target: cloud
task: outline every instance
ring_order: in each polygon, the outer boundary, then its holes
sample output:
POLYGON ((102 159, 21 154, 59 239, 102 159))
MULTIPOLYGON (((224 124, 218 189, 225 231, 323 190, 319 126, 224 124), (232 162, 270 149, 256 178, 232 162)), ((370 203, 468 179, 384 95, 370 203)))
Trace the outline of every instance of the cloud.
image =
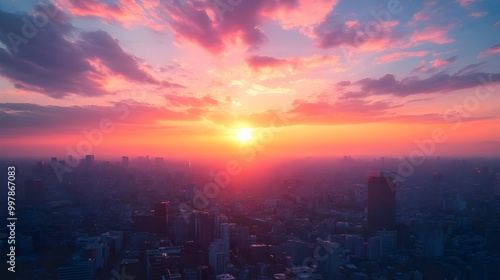
POLYGON ((191 96, 187 96, 171 94, 167 94, 166 93, 165 98, 170 105, 177 107, 212 107, 218 105, 220 102, 216 99, 212 97, 209 95, 204 95, 200 97, 191 96))
MULTIPOLYGON (((441 72, 427 78, 422 79, 415 76, 412 76, 397 80, 394 74, 387 74, 377 79, 368 78, 362 79, 353 84, 360 87, 359 93, 356 97, 372 95, 378 95, 391 94, 397 96, 407 96, 417 94, 424 94, 446 92, 450 92, 455 90, 471 88, 482 84, 481 77, 489 83, 496 83, 500 82, 500 72, 495 74, 479 72, 471 72, 451 75, 443 72, 441 72)), ((349 98, 349 93, 345 95, 349 98)))
POLYGON ((272 87, 268 87, 263 85, 257 84, 252 84, 252 87, 246 91, 246 93, 252 95, 273 94, 286 94, 293 93, 296 92, 292 89, 283 87, 283 86, 272 87))
POLYGON ((479 18, 484 16, 487 15, 487 12, 481 11, 477 11, 475 12, 471 12, 469 15, 470 17, 479 18))
POLYGON ((492 55, 500 53, 500 44, 497 44, 479 53, 477 57, 480 58, 481 58, 492 55))
POLYGON ((84 51, 88 59, 99 59, 102 65, 106 66, 111 71, 133 81, 142 82, 148 82, 159 83, 157 81, 144 71, 140 69, 140 66, 136 57, 131 54, 125 52, 120 46, 117 40, 113 39, 107 32, 101 31, 95 31, 91 32, 84 32, 80 35, 81 39, 78 43, 79 47, 84 51))
POLYGON ((464 7, 468 7, 469 6, 475 2, 479 1, 477 0, 455 0, 455 2, 457 2, 460 6, 464 7))
POLYGON ((447 37, 448 32, 456 26, 454 25, 451 24, 443 26, 436 26, 434 25, 428 26, 421 30, 414 31, 410 38, 408 46, 415 46, 424 43, 446 44, 449 43, 454 42, 454 39, 447 37))
POLYGON ((410 57, 421 57, 426 55, 430 52, 426 51, 415 51, 413 52, 396 52, 389 54, 384 55, 375 61, 376 64, 381 64, 399 60, 410 57))
POLYGON ((427 62, 423 60, 420 65, 413 70, 412 73, 423 73, 428 74, 433 73, 450 64, 454 62, 458 59, 458 56, 454 56, 447 59, 436 59, 429 61, 430 67, 427 66, 427 62))
POLYGON ((280 59, 272 57, 266 56, 252 56, 246 59, 246 61, 249 67, 255 70, 259 70, 259 69, 279 66, 283 65, 287 63, 287 59, 280 59))
POLYGON ((59 0, 60 5, 66 8, 71 15, 81 17, 91 17, 100 19, 106 23, 110 23, 119 24, 127 28, 139 25, 143 26, 147 26, 156 31, 165 29, 162 18, 155 13, 156 8, 159 4, 159 1, 145 1, 123 0, 118 0, 111 3, 106 3, 95 0, 59 0))
POLYGON ((62 11, 58 11, 54 17, 50 17, 46 25, 36 29, 30 36, 25 36, 24 27, 26 21, 33 22, 34 14, 16 14, 0 11, 0 42, 4 44, 7 48, 0 48, 0 75, 8 79, 17 88, 41 93, 54 98, 61 98, 71 94, 76 94, 84 96, 100 96, 113 93, 105 88, 106 80, 112 76, 121 76, 126 80, 141 83, 155 84, 161 87, 181 87, 183 86, 167 81, 159 81, 152 77, 149 73, 142 69, 139 59, 123 50, 117 41, 104 31, 80 32, 66 22, 62 11))
POLYGON ((54 131, 58 133, 81 133, 81 129, 90 129, 98 127, 100 122, 104 119, 110 120, 116 125, 132 125, 141 127, 145 127, 157 125, 159 121, 171 120, 180 121, 192 121, 201 120, 201 117, 187 112, 176 111, 163 107, 157 107, 145 104, 135 103, 116 102, 113 106, 73 106, 69 107, 57 106, 47 106, 25 103, 0 103, 0 121, 3 125, 0 135, 47 135, 54 131))
POLYGON ((280 68, 285 68, 291 74, 297 73, 305 69, 317 68, 324 66, 335 66, 339 64, 339 60, 337 56, 316 55, 306 57, 293 57, 284 59, 280 58, 276 58, 267 56, 253 56, 249 57, 246 61, 248 66, 255 72, 271 72, 280 68))
POLYGON ((98 18, 107 23, 113 23, 120 24, 127 28, 135 26, 147 26, 155 30, 170 29, 178 40, 195 44, 214 54, 219 54, 226 50, 230 44, 242 43, 244 47, 255 48, 267 41, 267 37, 259 26, 266 21, 277 21, 284 29, 303 29, 313 26, 325 17, 333 8, 336 4, 337 0, 296 0, 292 1, 274 0, 232 1, 216 0, 148 1, 119 0, 112 3, 104 3, 94 0, 61 0, 61 5, 66 7, 73 16, 98 18))
POLYGON ((265 21, 276 20, 285 28, 299 28, 312 26, 328 12, 334 5, 336 1, 328 0, 318 0, 312 1, 320 4, 325 9, 319 10, 308 1, 302 0, 288 1, 272 0, 234 1, 230 2, 205 0, 193 1, 164 1, 161 5, 164 14, 168 15, 167 23, 175 37, 181 41, 195 44, 216 55, 223 53, 228 47, 240 44, 245 48, 255 49, 269 40, 260 27, 265 21))
POLYGON ((356 47, 356 48, 372 50, 380 50, 385 49, 387 45, 395 42, 399 40, 403 37, 403 34, 396 33, 391 29, 399 24, 397 21, 391 21, 384 23, 380 23, 376 21, 372 21, 367 23, 360 22, 356 20, 352 21, 345 21, 341 15, 335 14, 331 14, 320 24, 315 27, 312 35, 315 40, 316 47, 327 49, 343 46, 356 47))
POLYGON ((430 63, 433 67, 437 68, 441 67, 446 66, 454 62, 458 59, 458 56, 456 55, 446 59, 438 59, 430 61, 430 63))
POLYGON ((336 5, 339 2, 336 0, 297 0, 295 6, 280 6, 274 11, 267 15, 268 17, 277 19, 282 27, 286 29, 310 27, 315 25, 321 22, 336 5))
MULTIPOLYGON (((351 98, 349 99, 339 99, 330 101, 297 99, 293 101, 292 108, 286 111, 279 112, 275 110, 267 110, 248 114, 236 115, 220 112, 214 113, 205 117, 213 122, 232 128, 237 127, 242 123, 255 128, 273 126, 312 125, 331 125, 354 124, 383 122, 402 123, 442 123, 444 115, 436 113, 409 115, 398 114, 396 110, 403 107, 407 103, 421 101, 419 100, 412 100, 403 104, 397 104, 387 100, 371 101, 359 98, 351 98), (276 116, 280 116, 279 120, 276 116)), ((478 117, 474 118, 467 118, 463 121, 473 121, 492 118, 490 117, 478 117)))

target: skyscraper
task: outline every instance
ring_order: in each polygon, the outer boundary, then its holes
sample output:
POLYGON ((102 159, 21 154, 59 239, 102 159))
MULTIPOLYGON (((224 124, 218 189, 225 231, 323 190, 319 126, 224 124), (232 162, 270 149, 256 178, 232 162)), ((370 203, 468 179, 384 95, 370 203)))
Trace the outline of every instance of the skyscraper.
POLYGON ((428 259, 433 259, 441 257, 443 254, 443 225, 441 222, 433 221, 426 221, 424 225, 423 239, 424 251, 424 257, 428 259))
POLYGON ((154 215, 161 218, 161 226, 163 230, 167 230, 166 229, 168 225, 169 201, 162 201, 164 202, 159 202, 155 203, 154 208, 154 215))
POLYGON ((129 165, 129 157, 127 156, 122 156, 122 166, 124 167, 128 167, 129 165))
POLYGON ((86 166, 93 166, 94 164, 94 155, 86 155, 85 158, 85 162, 86 166))
POLYGON ((385 229, 395 229, 396 203, 395 185, 396 186, 394 177, 394 173, 386 172, 370 172, 368 175, 368 224, 370 231, 375 231, 385 229))
POLYGON ((494 190, 494 192, 495 198, 500 200, 500 172, 498 172, 495 177, 494 190))

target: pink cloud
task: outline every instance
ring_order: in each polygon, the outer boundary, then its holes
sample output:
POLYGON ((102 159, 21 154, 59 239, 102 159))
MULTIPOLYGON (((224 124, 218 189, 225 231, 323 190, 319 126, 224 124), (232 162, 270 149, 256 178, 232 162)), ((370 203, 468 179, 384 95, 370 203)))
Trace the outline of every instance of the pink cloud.
POLYGON ((302 70, 307 69, 316 68, 328 65, 331 66, 337 65, 339 61, 338 57, 334 56, 315 55, 308 57, 293 57, 285 59, 280 59, 272 57, 266 56, 252 56, 247 59, 247 64, 252 70, 257 72, 264 71, 269 71, 274 69, 285 68, 281 70, 286 70, 290 73, 296 73, 302 70))
POLYGON ((322 21, 334 7, 337 4, 338 0, 298 0, 294 6, 285 6, 287 5, 280 6, 275 10, 269 12, 265 11, 263 14, 269 18, 273 19, 277 19, 281 26, 286 29, 308 27, 316 24, 322 21))
POLYGON ((175 37, 181 41, 195 44, 214 54, 220 54, 232 46, 240 46, 255 49, 269 40, 260 27, 265 21, 276 20, 284 29, 296 28, 304 30, 320 21, 333 7, 336 1, 332 0, 320 0, 308 1, 304 0, 290 1, 267 0, 242 1, 232 6, 226 4, 222 10, 213 1, 206 0, 193 2, 187 1, 183 3, 174 1, 167 1, 162 4, 163 12, 169 15, 168 24, 175 37), (314 3, 320 5, 318 10, 314 3))
POLYGON ((344 21, 341 15, 331 15, 322 22, 322 23, 315 27, 312 36, 315 41, 316 46, 320 48, 327 49, 343 46, 348 46, 357 48, 363 50, 382 50, 386 49, 387 45, 392 44, 403 38, 403 34, 395 33, 392 29, 400 24, 398 21, 392 21, 381 23, 374 21, 367 23, 356 21, 344 21))
POLYGON ((447 33, 455 26, 453 25, 449 25, 445 26, 428 26, 421 30, 416 31, 411 35, 410 40, 409 46, 413 46, 418 45, 422 43, 427 42, 438 44, 444 44, 449 43, 454 41, 454 39, 447 37, 447 33))
POLYGON ((460 6, 465 7, 466 7, 472 4, 473 3, 479 1, 477 0, 455 0, 455 2, 459 3, 460 6))
POLYGON ((410 57, 421 57, 426 55, 430 52, 426 51, 417 51, 413 52, 397 52, 389 54, 383 55, 380 59, 376 60, 375 64, 381 64, 399 60, 410 57))
POLYGON ((445 66, 451 63, 449 60, 437 59, 435 60, 433 60, 428 63, 430 63, 432 67, 436 68, 440 67, 445 66))
POLYGON ((170 105, 178 107, 211 107, 215 106, 219 104, 219 101, 209 95, 204 95, 200 97, 190 96, 185 96, 173 94, 166 94, 165 98, 170 105))
POLYGON ((475 18, 479 18, 484 16, 487 15, 487 12, 482 11, 480 12, 472 12, 468 15, 475 18))
POLYGON ((479 53, 478 58, 482 58, 490 55, 499 54, 500 52, 500 44, 497 44, 479 53))
POLYGON ((95 17, 109 23, 117 23, 122 25, 127 28, 139 25, 143 26, 144 25, 156 30, 161 30, 165 28, 160 17, 153 10, 158 6, 159 1, 144 1, 144 3, 133 1, 135 0, 119 0, 114 3, 105 3, 95 0, 59 0, 60 5, 66 8, 73 16, 86 17, 95 17))

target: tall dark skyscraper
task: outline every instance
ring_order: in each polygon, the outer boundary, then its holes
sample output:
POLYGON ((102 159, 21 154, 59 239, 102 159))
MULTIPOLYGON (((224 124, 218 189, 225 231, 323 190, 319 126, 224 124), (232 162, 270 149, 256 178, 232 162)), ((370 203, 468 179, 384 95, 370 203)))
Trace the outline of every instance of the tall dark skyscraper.
POLYGON ((122 166, 124 167, 128 167, 129 165, 129 157, 127 156, 122 156, 122 166))
POLYGON ((395 189, 396 185, 393 172, 370 172, 368 175, 368 225, 370 230, 373 231, 385 229, 395 229, 396 204, 396 196, 395 189))
POLYGON ((94 155, 86 155, 85 158, 85 162, 86 166, 93 166, 94 164, 94 155))

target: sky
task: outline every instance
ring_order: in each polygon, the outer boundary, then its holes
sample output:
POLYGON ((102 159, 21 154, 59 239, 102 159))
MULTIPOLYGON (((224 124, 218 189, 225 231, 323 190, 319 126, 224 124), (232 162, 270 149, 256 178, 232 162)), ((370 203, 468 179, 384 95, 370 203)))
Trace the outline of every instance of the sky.
POLYGON ((500 2, 492 0, 423 1, 399 0, 354 1, 328 0, 221 0, 105 1, 91 0, 25 1, 7 0, 0 3, 0 148, 3 156, 57 156, 95 154, 96 158, 145 155, 181 158, 210 157, 252 157, 254 153, 289 157, 354 155, 419 156, 500 156, 500 2))

